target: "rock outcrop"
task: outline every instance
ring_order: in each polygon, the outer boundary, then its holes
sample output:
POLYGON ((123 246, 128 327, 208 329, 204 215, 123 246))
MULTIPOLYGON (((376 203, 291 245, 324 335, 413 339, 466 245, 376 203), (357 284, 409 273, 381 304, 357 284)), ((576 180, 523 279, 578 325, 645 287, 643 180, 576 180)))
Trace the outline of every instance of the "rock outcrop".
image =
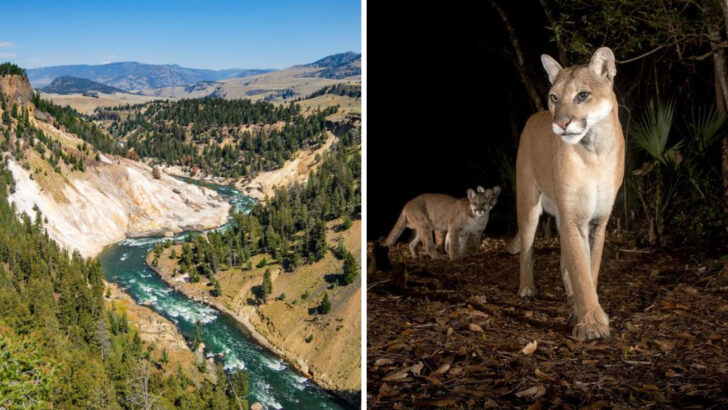
POLYGON ((68 175, 63 187, 59 189, 62 197, 39 185, 31 176, 30 172, 11 159, 8 164, 16 183, 15 190, 9 198, 19 211, 35 217, 35 206, 47 218, 46 227, 50 236, 65 248, 78 250, 83 256, 96 256, 105 246, 130 237, 164 235, 169 232, 177 233, 187 230, 202 230, 219 226, 227 222, 230 204, 215 191, 183 182, 172 177, 162 174, 158 180, 153 177, 151 168, 141 163, 118 157, 102 156, 101 162, 88 167, 85 172, 68 175))
POLYGON ((0 94, 5 100, 11 104, 15 103, 16 104, 25 105, 29 104, 33 97, 33 90, 26 76, 18 75, 0 75, 0 94))

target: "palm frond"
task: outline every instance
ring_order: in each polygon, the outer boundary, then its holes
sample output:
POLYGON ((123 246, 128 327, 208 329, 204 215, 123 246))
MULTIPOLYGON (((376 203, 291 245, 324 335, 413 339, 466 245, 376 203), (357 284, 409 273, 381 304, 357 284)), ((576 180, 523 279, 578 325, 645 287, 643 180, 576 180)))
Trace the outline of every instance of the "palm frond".
POLYGON ((697 141, 697 146, 700 153, 704 153, 722 138, 726 130, 726 118, 725 114, 719 112, 714 105, 707 107, 703 106, 696 109, 692 110, 690 119, 688 122, 688 129, 691 137, 697 141))
POLYGON ((655 160, 664 165, 669 165, 677 166, 680 162, 676 162, 679 158, 678 151, 682 146, 682 142, 679 142, 668 149, 666 148, 670 133, 673 124, 675 103, 671 100, 665 102, 653 100, 649 102, 648 106, 639 119, 631 124, 630 133, 633 142, 646 152, 655 160))

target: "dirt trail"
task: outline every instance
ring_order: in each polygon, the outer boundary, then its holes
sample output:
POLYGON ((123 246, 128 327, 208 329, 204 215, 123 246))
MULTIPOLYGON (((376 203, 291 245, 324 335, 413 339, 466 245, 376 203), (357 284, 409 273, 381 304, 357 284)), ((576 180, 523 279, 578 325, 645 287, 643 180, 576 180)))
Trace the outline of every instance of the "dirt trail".
POLYGON ((678 408, 728 407, 728 269, 686 251, 641 253, 620 251, 608 245, 599 278, 599 298, 610 319, 612 337, 603 341, 580 343, 570 338, 567 304, 559 273, 559 247, 555 242, 539 242, 535 254, 536 283, 540 294, 533 300, 518 299, 518 257, 505 253, 503 239, 485 239, 481 253, 455 263, 432 260, 425 256, 413 261, 403 243, 389 250, 396 273, 380 272, 369 276, 368 311, 368 402, 370 408, 442 407, 447 408, 523 408, 542 405, 568 408, 637 407, 678 408), (403 265, 408 273, 404 289, 388 279, 400 277, 403 265), (538 348, 528 356, 521 350, 535 339, 538 348))

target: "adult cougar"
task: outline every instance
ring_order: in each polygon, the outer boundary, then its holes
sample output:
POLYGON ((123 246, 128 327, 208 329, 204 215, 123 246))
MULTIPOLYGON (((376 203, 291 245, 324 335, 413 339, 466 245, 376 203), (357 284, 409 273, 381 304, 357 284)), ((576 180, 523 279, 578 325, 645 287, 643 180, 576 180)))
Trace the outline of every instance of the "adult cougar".
POLYGON ((613 89, 613 81, 616 74, 614 53, 608 48, 600 48, 594 53, 589 64, 565 68, 548 55, 542 55, 541 60, 551 84, 549 95, 549 112, 539 112, 529 118, 522 133, 516 162, 518 235, 516 239, 520 241, 520 297, 535 297, 536 291, 533 275, 533 243, 539 217, 543 210, 555 216, 560 235, 561 251, 561 273, 568 300, 573 305, 576 321, 572 334, 576 339, 587 340, 609 336, 609 318, 598 302, 597 285, 606 227, 616 195, 622 183, 624 168, 624 138, 618 116, 618 106, 613 89))
POLYGON ((445 259, 445 255, 439 252, 433 240, 433 232, 437 231, 446 232, 445 247, 450 260, 459 258, 465 245, 474 240, 469 236, 475 236, 479 239, 488 221, 490 210, 494 207, 500 192, 499 186, 487 190, 480 186, 476 190, 467 189, 467 198, 458 199, 449 195, 441 194, 423 194, 407 202, 385 242, 385 246, 392 246, 406 228, 414 229, 417 233, 409 245, 412 258, 416 257, 415 247, 422 241, 428 254, 434 259, 445 259), (458 246, 452 246, 449 242, 458 243, 458 246), (459 238, 454 242, 449 238, 459 238))

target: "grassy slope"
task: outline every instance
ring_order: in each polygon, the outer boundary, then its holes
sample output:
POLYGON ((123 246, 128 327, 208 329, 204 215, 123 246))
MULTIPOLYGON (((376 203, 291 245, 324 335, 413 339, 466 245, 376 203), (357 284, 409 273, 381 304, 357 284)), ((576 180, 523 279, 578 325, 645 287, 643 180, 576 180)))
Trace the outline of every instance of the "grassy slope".
MULTIPOLYGON (((331 287, 331 275, 341 274, 343 262, 337 259, 330 251, 324 259, 313 264, 301 266, 291 273, 283 272, 278 264, 272 263, 265 267, 244 271, 233 269, 218 272, 216 276, 222 287, 223 295, 217 298, 210 296, 211 287, 204 281, 197 283, 179 283, 181 290, 186 293, 217 300, 234 312, 254 310, 250 303, 254 298, 252 287, 261 284, 265 269, 270 269, 273 277, 273 295, 250 316, 250 323, 273 345, 291 352, 304 361, 314 376, 329 380, 341 391, 358 391, 361 387, 360 368, 361 284, 358 280, 352 285, 331 287), (324 291, 327 291, 332 302, 332 311, 325 316, 312 313, 320 302, 324 291), (304 301, 301 296, 307 290, 310 296, 304 301), (286 294, 285 300, 275 300, 282 293, 286 294), (304 340, 313 334, 310 344, 304 340)), ((360 264, 360 246, 361 221, 355 221, 347 231, 334 232, 340 221, 333 221, 328 223, 329 231, 326 237, 332 250, 337 244, 337 238, 342 237, 348 250, 353 253, 360 264)), ((168 258, 173 248, 177 255, 181 255, 181 245, 174 245, 164 251, 159 260, 159 269, 163 272, 176 271, 177 261, 168 258)), ((264 257, 271 262, 270 255, 257 255, 252 258, 253 267, 264 257)), ((146 259, 149 263, 154 255, 150 253, 146 259)))
POLYGON ((80 94, 69 94, 41 93, 42 99, 47 99, 61 106, 69 105, 77 111, 89 115, 93 113, 96 108, 101 107, 107 107, 123 105, 144 103, 156 99, 156 97, 138 95, 122 93, 104 94, 106 93, 98 93, 98 98, 91 97, 80 94))

